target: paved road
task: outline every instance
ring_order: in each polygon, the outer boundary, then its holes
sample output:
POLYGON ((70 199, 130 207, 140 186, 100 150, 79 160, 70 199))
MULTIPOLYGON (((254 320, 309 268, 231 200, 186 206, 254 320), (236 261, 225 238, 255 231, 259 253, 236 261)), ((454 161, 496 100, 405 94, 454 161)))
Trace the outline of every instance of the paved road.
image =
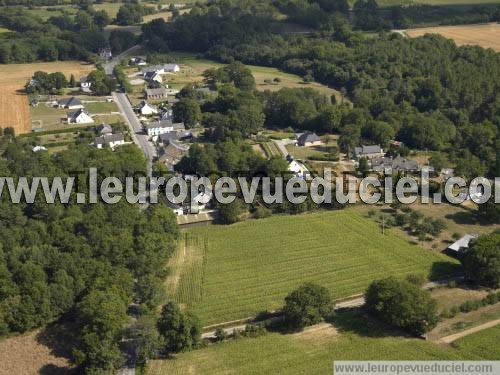
POLYGON ((157 151, 155 146, 143 132, 142 126, 134 112, 131 104, 126 94, 115 92, 111 95, 113 95, 114 100, 128 125, 134 142, 141 148, 148 161, 147 172, 149 177, 151 176, 152 170, 152 161, 157 155, 157 151))
POLYGON ((140 48, 140 45, 136 45, 132 47, 121 53, 105 63, 103 66, 105 71, 107 75, 113 75, 113 70, 116 65, 127 55, 136 50, 140 48))

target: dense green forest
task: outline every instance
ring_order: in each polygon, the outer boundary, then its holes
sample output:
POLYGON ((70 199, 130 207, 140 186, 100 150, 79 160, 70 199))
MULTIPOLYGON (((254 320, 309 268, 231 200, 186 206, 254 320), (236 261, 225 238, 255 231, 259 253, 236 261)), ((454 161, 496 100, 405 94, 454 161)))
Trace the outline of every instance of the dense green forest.
POLYGON ((0 33, 0 63, 23 63, 37 61, 75 60, 85 60, 92 61, 100 49, 111 46, 114 52, 120 52, 134 44, 136 39, 132 33, 125 31, 117 30, 111 32, 108 39, 102 29, 113 21, 105 10, 96 10, 90 5, 82 4, 75 15, 65 12, 44 20, 35 14, 31 13, 20 7, 3 7, 0 16, 0 26, 7 28, 10 32, 0 33))
MULTIPOLYGON (((73 361, 89 373, 114 368, 124 363, 119 345, 128 321, 127 310, 133 301, 138 316, 145 316, 164 300, 163 282, 166 262, 173 250, 178 231, 175 217, 171 210, 162 205, 154 205, 143 211, 125 201, 112 205, 100 203, 81 205, 74 204, 75 195, 68 204, 47 204, 39 195, 33 204, 12 204, 4 191, 0 204, 0 335, 30 330, 61 318, 72 324, 73 361)), ((115 151, 101 150, 82 144, 52 156, 46 152, 34 153, 27 138, 11 138, 6 134, 3 142, 6 146, 0 164, 0 176, 62 176, 95 167, 105 176, 115 176, 121 179, 146 170, 146 161, 136 146, 123 146, 115 151)), ((85 189, 88 181, 83 173, 79 179, 79 188, 85 189)))
MULTIPOLYGON (((268 32, 273 20, 267 2, 238 3, 214 2, 209 5, 197 6, 188 14, 177 17, 171 24, 157 19, 143 26, 143 41, 153 51, 185 50, 199 53, 222 62, 240 61, 251 64, 277 67, 285 71, 309 77, 340 90, 352 100, 355 108, 343 111, 339 121, 332 121, 332 130, 341 133, 341 144, 346 151, 359 144, 363 138, 384 144, 393 137, 416 149, 446 151, 468 178, 486 173, 492 177, 500 172, 498 131, 500 124, 500 55, 494 51, 470 46, 458 47, 451 41, 435 35, 412 39, 395 34, 382 34, 369 38, 352 29, 346 18, 337 13, 320 31, 305 36, 281 35, 268 32)), ((267 116, 266 123, 275 127, 287 127, 291 125, 302 130, 316 130, 314 121, 304 121, 299 124, 286 121, 271 121, 267 116)), ((293 103, 305 103, 304 98, 293 98, 293 103)))

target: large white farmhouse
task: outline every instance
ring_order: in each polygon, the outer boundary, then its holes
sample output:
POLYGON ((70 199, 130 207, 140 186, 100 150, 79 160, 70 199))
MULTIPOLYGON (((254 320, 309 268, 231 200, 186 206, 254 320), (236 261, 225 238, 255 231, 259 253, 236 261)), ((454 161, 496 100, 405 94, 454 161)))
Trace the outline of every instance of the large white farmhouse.
POLYGON ((180 131, 185 130, 184 123, 174 123, 168 120, 162 120, 160 121, 156 121, 146 124, 144 128, 148 136, 152 137, 156 137, 162 134, 176 131, 180 131))
POLYGON ((145 101, 142 101, 139 106, 138 109, 139 113, 146 116, 156 114, 158 113, 158 110, 154 107, 150 105, 145 101))
POLYGON ((80 124, 93 123, 94 121, 90 115, 85 109, 81 108, 75 112, 69 112, 67 118, 67 122, 70 124, 80 124))

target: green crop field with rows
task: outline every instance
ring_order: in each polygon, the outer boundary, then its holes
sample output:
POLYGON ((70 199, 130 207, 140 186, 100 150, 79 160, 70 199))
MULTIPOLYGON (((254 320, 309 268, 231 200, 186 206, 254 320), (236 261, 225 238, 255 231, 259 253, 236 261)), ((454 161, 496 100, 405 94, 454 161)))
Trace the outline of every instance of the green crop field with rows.
POLYGON ((334 300, 362 293, 372 280, 393 274, 424 273, 431 279, 441 278, 454 272, 458 263, 447 256, 409 244, 406 240, 387 231, 383 235, 378 224, 353 211, 330 211, 296 216, 276 216, 266 219, 248 221, 229 226, 216 225, 194 228, 187 233, 180 248, 183 253, 175 257, 176 261, 171 272, 179 278, 169 292, 176 301, 194 310, 201 319, 204 325, 208 325, 252 316, 264 310, 274 310, 282 305, 284 297, 302 282, 310 281, 328 287, 334 300))

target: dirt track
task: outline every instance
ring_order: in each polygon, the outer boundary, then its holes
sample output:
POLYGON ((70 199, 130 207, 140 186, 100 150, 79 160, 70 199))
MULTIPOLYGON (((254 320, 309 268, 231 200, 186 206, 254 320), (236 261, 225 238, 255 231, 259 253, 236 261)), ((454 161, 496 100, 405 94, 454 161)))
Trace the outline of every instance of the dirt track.
POLYGON ((483 324, 463 331, 455 334, 444 337, 442 337, 439 341, 447 344, 451 343, 456 340, 469 335, 480 331, 489 328, 493 327, 499 324, 500 324, 500 319, 497 319, 483 324))

